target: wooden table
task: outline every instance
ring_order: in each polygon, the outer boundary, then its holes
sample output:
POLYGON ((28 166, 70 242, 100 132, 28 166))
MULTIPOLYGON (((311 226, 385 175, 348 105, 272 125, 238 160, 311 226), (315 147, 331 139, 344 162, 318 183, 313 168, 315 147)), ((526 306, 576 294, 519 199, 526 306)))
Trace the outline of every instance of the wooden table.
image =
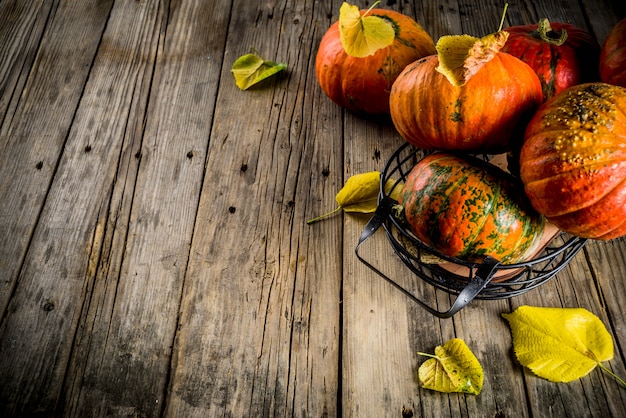
MULTIPOLYGON (((1 0, 0 15, 0 416, 210 416, 483 417, 624 416, 626 391, 600 370, 569 384, 551 383, 522 368, 514 358, 510 330, 501 315, 521 305, 583 307, 601 317, 615 340, 616 357, 605 365, 621 376, 625 376, 626 320, 626 239, 589 243, 556 278, 523 296, 497 301, 474 301, 451 319, 436 319, 357 260, 353 249, 369 216, 340 215, 310 226, 305 221, 335 207, 334 196, 350 175, 380 169, 402 141, 391 124, 361 117, 336 107, 322 92, 315 79, 314 59, 321 36, 337 17, 341 1, 147 1, 1 0), (486 379, 481 395, 444 394, 420 388, 415 372, 423 360, 415 352, 428 351, 454 337, 464 338, 484 366, 486 379), (287 63, 287 71, 255 89, 239 91, 229 70, 235 59, 253 47, 266 58, 287 63)), ((504 2, 388 1, 381 5, 415 17, 434 37, 465 32, 479 37, 497 30, 504 2)), ((626 16, 622 0, 510 1, 505 25, 535 23, 541 16, 587 28, 601 43, 613 25, 626 16)), ((367 255, 393 278, 409 275, 381 233, 369 240, 367 255)), ((451 303, 451 295, 423 286, 423 298, 443 309, 451 303)))

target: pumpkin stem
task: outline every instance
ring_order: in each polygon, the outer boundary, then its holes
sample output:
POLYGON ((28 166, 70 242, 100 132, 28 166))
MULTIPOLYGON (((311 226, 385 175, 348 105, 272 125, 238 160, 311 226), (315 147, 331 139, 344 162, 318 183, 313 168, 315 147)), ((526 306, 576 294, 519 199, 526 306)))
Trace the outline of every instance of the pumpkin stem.
POLYGON ((540 38, 544 41, 557 46, 560 46, 564 44, 568 36, 566 29, 561 29, 560 33, 552 30, 551 24, 547 18, 544 18, 539 21, 537 31, 540 38))

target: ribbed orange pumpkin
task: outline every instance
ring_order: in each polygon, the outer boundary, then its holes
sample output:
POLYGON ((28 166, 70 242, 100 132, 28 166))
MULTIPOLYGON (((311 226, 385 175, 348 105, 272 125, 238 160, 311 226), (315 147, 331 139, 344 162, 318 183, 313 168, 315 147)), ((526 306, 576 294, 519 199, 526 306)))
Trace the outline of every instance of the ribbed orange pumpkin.
MULTIPOLYGON (((339 20, 332 24, 321 40, 316 57, 316 74, 318 82, 325 94, 335 103, 357 113, 378 114, 389 114, 389 94, 392 84, 405 66, 418 59, 435 53, 434 42, 430 36, 419 24, 409 17, 393 10, 372 9, 367 16, 378 16, 390 22, 395 30, 395 39, 391 45, 376 52, 372 55, 363 58, 349 56, 345 51, 340 40, 339 20)), ((361 10, 361 16, 368 11, 361 10)))
POLYGON ((606 240, 626 235, 626 89, 603 83, 589 83, 572 87, 555 96, 541 107, 528 125, 520 156, 520 174, 528 197, 535 209, 562 230, 581 237, 606 240))
POLYGON ((604 82, 619 86, 626 87, 626 17, 613 27, 603 44, 600 57, 600 79, 604 82))
POLYGON ((436 70, 439 64, 439 57, 435 55, 424 58, 406 67, 393 85, 390 97, 390 113, 396 129, 405 140, 422 149, 435 149, 492 152, 500 152, 510 149, 514 132, 523 132, 523 127, 543 100, 541 82, 532 68, 517 58, 504 52, 499 52, 462 86, 455 86, 442 74, 436 70))

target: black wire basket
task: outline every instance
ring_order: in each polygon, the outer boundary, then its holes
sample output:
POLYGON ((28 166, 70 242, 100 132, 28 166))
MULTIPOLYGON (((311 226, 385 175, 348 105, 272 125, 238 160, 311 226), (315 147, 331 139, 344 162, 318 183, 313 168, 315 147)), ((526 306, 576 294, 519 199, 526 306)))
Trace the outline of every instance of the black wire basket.
POLYGON ((397 203, 390 195, 394 188, 402 186, 412 168, 426 153, 406 142, 394 152, 381 173, 380 188, 376 212, 364 228, 355 250, 358 259, 414 301, 434 315, 443 318, 451 317, 475 299, 493 300, 511 298, 535 288, 549 280, 562 270, 585 245, 586 239, 570 235, 554 228, 554 234, 549 234, 540 252, 530 260, 512 264, 502 264, 493 258, 487 257, 479 263, 465 261, 443 254, 419 240, 404 223, 402 217, 396 214, 395 206, 397 203), (456 299, 447 311, 438 311, 379 270, 359 254, 362 244, 382 226, 393 250, 405 265, 420 279, 452 295, 456 295, 456 299), (385 191, 385 185, 389 179, 396 180, 393 189, 385 191))

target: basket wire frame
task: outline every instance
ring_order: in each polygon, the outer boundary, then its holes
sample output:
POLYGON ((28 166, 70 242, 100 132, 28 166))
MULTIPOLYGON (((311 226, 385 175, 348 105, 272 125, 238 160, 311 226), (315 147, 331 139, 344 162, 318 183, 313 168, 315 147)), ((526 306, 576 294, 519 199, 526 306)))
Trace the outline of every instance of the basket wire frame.
MULTIPOLYGON (((387 162, 381 175, 377 210, 362 232, 355 250, 358 259, 411 299, 419 304, 432 314, 442 318, 451 317, 474 299, 492 300, 510 298, 526 292, 539 286, 552 278, 567 265, 584 246, 587 240, 561 232, 534 258, 524 262, 509 264, 502 264, 488 256, 480 263, 464 261, 441 253, 419 240, 395 213, 396 201, 390 197, 391 191, 402 186, 412 168, 427 153, 406 142, 395 151, 387 162), (359 253, 360 246, 382 226, 388 240, 395 253, 406 266, 420 279, 439 289, 457 297, 451 306, 447 311, 440 311, 432 307, 363 258, 359 253), (396 179, 393 188, 385 193, 385 185, 389 179, 396 179)), ((483 154, 483 159, 489 158, 483 154)))

